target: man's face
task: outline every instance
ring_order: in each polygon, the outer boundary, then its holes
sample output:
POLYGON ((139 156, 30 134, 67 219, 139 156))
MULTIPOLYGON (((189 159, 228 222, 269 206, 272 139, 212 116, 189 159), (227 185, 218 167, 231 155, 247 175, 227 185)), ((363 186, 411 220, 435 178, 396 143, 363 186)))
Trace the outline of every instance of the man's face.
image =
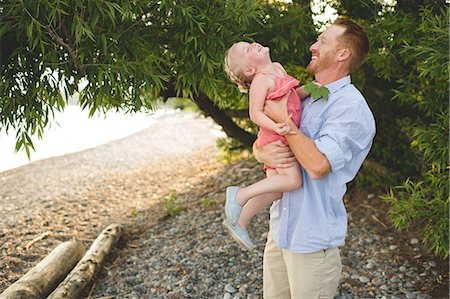
POLYGON ((331 70, 337 66, 337 54, 339 47, 339 43, 338 39, 341 34, 345 31, 344 27, 336 25, 332 25, 319 35, 319 36, 316 42, 310 46, 310 50, 312 55, 311 60, 307 67, 308 73, 315 74, 329 70, 331 70))

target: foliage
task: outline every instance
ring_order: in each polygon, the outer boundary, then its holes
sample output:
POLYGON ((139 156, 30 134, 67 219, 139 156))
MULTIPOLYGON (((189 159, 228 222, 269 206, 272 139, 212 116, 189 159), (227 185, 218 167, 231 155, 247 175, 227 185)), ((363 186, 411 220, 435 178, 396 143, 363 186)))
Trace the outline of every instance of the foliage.
POLYGON ((178 201, 177 196, 176 190, 171 190, 170 194, 167 196, 163 198, 163 203, 168 215, 171 216, 175 216, 179 214, 183 209, 180 205, 178 201))
POLYGON ((118 110, 130 112, 153 108, 158 96, 180 96, 192 99, 202 92, 222 105, 230 95, 236 95, 235 90, 226 78, 222 69, 223 53, 232 42, 243 37, 249 24, 259 22, 261 11, 257 2, 249 1, 198 0, 192 1, 103 1, 61 0, 19 1, 15 0, 2 3, 0 26, 1 49, 0 106, 0 130, 8 131, 11 127, 17 130, 17 150, 24 148, 28 153, 33 147, 30 136, 35 134, 42 137, 44 127, 52 120, 54 110, 63 110, 70 96, 79 93, 79 104, 85 109, 89 109, 91 115, 97 111, 118 110))
POLYGON ((404 183, 392 189, 384 198, 393 205, 389 212, 394 225, 398 228, 414 227, 420 228, 424 240, 436 254, 447 256, 449 252, 448 238, 449 192, 448 183, 449 179, 448 148, 449 125, 448 118, 448 57, 449 53, 448 46, 449 42, 447 25, 448 13, 444 7, 437 8, 431 5, 423 5, 419 11, 395 12, 385 16, 381 22, 397 23, 396 37, 389 41, 396 44, 389 47, 397 48, 395 53, 388 50, 385 54, 382 50, 379 55, 386 55, 388 63, 378 68, 378 72, 387 80, 395 80, 392 99, 400 103, 409 110, 409 115, 399 122, 403 127, 402 131, 409 140, 410 152, 414 154, 417 165, 417 172, 410 173, 414 178, 407 178, 404 183))
POLYGON ((411 131, 410 135, 411 145, 419 160, 420 174, 415 180, 408 179, 401 185, 397 187, 386 197, 393 205, 390 214, 396 227, 402 228, 419 224, 425 241, 435 253, 447 257, 449 253, 449 225, 448 221, 449 209, 449 168, 448 159, 449 155, 448 144, 449 129, 448 106, 448 89, 449 83, 448 72, 449 42, 447 22, 448 18, 448 11, 444 8, 436 12, 430 7, 424 6, 420 12, 421 22, 416 30, 417 40, 413 43, 406 42, 400 51, 405 62, 413 65, 413 71, 399 82, 399 87, 395 92, 394 99, 410 105, 421 112, 416 120, 411 123, 411 131))
POLYGON ((305 66, 310 59, 310 55, 309 47, 314 42, 317 37, 317 33, 313 24, 310 7, 308 3, 298 4, 288 4, 280 2, 275 2, 264 6, 262 16, 261 22, 251 24, 250 30, 255 32, 253 39, 265 45, 270 46, 272 60, 280 62, 285 68, 289 65, 298 66, 305 66))
POLYGON ((396 174, 402 176, 418 174, 418 161, 410 149, 406 131, 411 118, 414 118, 417 113, 409 106, 396 101, 392 101, 394 94, 393 90, 398 87, 398 81, 411 71, 411 66, 404 63, 400 50, 403 46, 404 40, 413 40, 412 33, 416 27, 415 23, 401 12, 389 11, 371 23, 366 20, 361 22, 366 24, 371 45, 371 51, 368 56, 363 72, 366 78, 363 93, 367 96, 374 111, 377 124, 377 135, 370 157, 395 170, 396 174), (398 159, 401 155, 405 159, 398 159))
POLYGON ((418 122, 414 124, 413 134, 411 136, 411 144, 420 156, 421 164, 421 176, 415 181, 408 179, 401 185, 394 188, 383 198, 393 204, 389 212, 393 222, 396 227, 401 229, 411 226, 420 227, 425 241, 435 253, 444 256, 448 256, 449 252, 449 238, 448 234, 449 228, 448 218, 449 212, 449 184, 448 146, 447 141, 449 124, 448 111, 436 115, 436 123, 426 124, 418 122))
POLYGON ((200 203, 202 204, 200 205, 207 206, 212 206, 217 204, 217 201, 213 199, 205 198, 203 199, 202 199, 200 203))
POLYGON ((377 123, 377 135, 369 158, 377 163, 366 163, 356 181, 382 187, 394 186, 384 198, 392 204, 389 213, 393 223, 398 229, 413 228, 420 230, 424 240, 435 253, 448 256, 448 190, 448 88, 449 84, 448 71, 449 44, 448 31, 448 9, 442 1, 406 0, 388 4, 376 0, 362 1, 341 0, 333 2, 339 13, 356 20, 366 28, 371 44, 371 50, 367 59, 356 79, 374 112, 377 123))
POLYGON ((362 187, 368 192, 378 192, 381 190, 386 190, 387 186, 392 186, 401 183, 401 180, 399 180, 398 172, 393 175, 393 171, 389 168, 371 159, 364 160, 364 162, 355 179, 354 184, 362 187))
POLYGON ((228 164, 242 159, 250 157, 252 154, 248 149, 243 148, 241 144, 237 141, 231 138, 227 137, 222 137, 217 140, 217 146, 222 150, 222 154, 220 158, 223 161, 228 164))
POLYGON ((130 213, 133 218, 139 217, 138 216, 139 213, 137 208, 136 207, 132 207, 130 210, 130 213))
POLYGON ((330 93, 329 89, 324 86, 319 86, 312 82, 307 82, 309 83, 306 83, 304 88, 306 92, 310 92, 313 99, 316 100, 322 97, 325 99, 323 100, 328 100, 329 93, 330 93))
POLYGON ((52 120, 54 110, 63 110, 69 97, 79 92, 79 105, 93 114, 98 111, 119 110, 131 113, 143 109, 152 111, 158 98, 181 97, 195 102, 203 112, 221 125, 229 136, 238 140, 246 146, 251 145, 254 135, 245 122, 237 123, 225 115, 224 109, 248 109, 248 97, 239 93, 233 84, 227 79, 222 67, 224 51, 235 42, 241 40, 257 40, 271 47, 273 58, 285 64, 302 65, 309 57, 308 47, 315 37, 308 4, 268 4, 264 1, 237 0, 151 1, 106 1, 60 0, 20 1, 7 1, 0 10, 1 64, 3 71, 0 78, 0 130, 16 129, 16 150, 24 149, 30 156, 30 149, 34 149, 30 136, 36 135, 41 139, 45 128, 52 120))
POLYGON ((167 100, 166 103, 167 104, 175 109, 185 110, 187 111, 200 112, 198 107, 191 101, 185 98, 181 98, 177 97, 178 98, 172 98, 167 100))

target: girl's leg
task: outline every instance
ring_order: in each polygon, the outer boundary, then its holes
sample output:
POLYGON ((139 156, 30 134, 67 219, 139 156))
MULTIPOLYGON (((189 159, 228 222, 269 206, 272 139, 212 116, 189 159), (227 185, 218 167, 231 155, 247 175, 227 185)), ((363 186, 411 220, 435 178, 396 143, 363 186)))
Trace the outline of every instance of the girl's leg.
MULTIPOLYGON (((265 193, 254 197, 247 201, 248 202, 244 205, 238 221, 238 223, 242 228, 246 230, 251 219, 254 216, 260 212, 271 203, 276 200, 281 199, 283 193, 279 192, 272 193, 265 193)), ((267 169, 266 173, 268 178, 278 174, 277 170, 273 169, 267 169)))
POLYGON ((244 229, 246 230, 250 222, 251 218, 266 208, 270 204, 276 200, 281 199, 283 193, 268 193, 261 195, 257 196, 249 200, 243 208, 237 223, 244 229))
POLYGON ((262 194, 271 193, 278 193, 283 192, 292 191, 300 187, 302 182, 302 178, 300 166, 298 163, 295 166, 287 168, 282 168, 274 170, 273 169, 269 176, 268 172, 268 177, 260 181, 246 187, 240 188, 237 193, 236 200, 242 207, 252 198, 262 194))

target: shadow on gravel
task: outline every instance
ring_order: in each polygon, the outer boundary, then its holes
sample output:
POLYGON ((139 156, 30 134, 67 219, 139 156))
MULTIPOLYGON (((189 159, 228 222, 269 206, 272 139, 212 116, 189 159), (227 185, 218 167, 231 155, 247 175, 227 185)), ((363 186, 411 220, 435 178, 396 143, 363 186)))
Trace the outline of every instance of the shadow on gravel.
MULTIPOLYGON (((141 212, 137 218, 126 224, 126 233, 118 248, 111 257, 89 293, 89 299, 110 296, 114 298, 224 298, 227 292, 234 298, 262 298, 262 257, 268 226, 268 211, 257 216, 251 223, 250 234, 258 244, 257 252, 253 253, 242 251, 225 232, 221 225, 225 188, 229 185, 249 184, 262 178, 263 174, 258 163, 249 159, 227 166, 223 166, 202 175, 185 177, 184 183, 186 188, 177 189, 176 197, 183 210, 177 216, 167 216, 167 210, 161 202, 141 212)), ((423 245, 414 241, 418 237, 412 232, 400 232, 393 229, 386 216, 388 206, 374 195, 369 195, 363 190, 352 187, 344 199, 349 215, 349 226, 346 243, 342 250, 344 268, 339 291, 335 298, 421 298, 448 298, 448 260, 440 260, 427 252, 423 245)), ((159 200, 170 195, 169 189, 159 200)))

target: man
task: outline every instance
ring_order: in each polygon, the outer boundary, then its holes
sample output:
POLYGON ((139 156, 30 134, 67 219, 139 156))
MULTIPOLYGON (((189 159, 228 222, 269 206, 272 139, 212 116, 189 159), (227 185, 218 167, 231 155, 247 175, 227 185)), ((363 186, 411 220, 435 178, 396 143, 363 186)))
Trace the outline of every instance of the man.
POLYGON ((282 200, 275 201, 270 210, 270 229, 264 255, 264 299, 301 298, 332 298, 337 289, 342 268, 339 249, 344 243, 347 226, 347 217, 343 199, 346 189, 346 184, 352 180, 361 166, 369 151, 375 134, 375 123, 373 115, 364 98, 352 83, 349 74, 363 63, 368 52, 369 44, 367 36, 363 29, 353 22, 339 18, 319 36, 317 40, 310 48, 312 58, 306 69, 315 76, 315 81, 330 90, 328 100, 307 98, 303 102, 303 113, 299 130, 289 118, 286 109, 286 97, 281 101, 267 101, 264 112, 275 121, 280 123, 287 121, 294 134, 285 136, 290 147, 284 146, 280 143, 273 143, 261 148, 253 147, 257 161, 277 167, 287 167, 298 161, 303 169, 303 186, 292 192, 284 192, 282 200))

